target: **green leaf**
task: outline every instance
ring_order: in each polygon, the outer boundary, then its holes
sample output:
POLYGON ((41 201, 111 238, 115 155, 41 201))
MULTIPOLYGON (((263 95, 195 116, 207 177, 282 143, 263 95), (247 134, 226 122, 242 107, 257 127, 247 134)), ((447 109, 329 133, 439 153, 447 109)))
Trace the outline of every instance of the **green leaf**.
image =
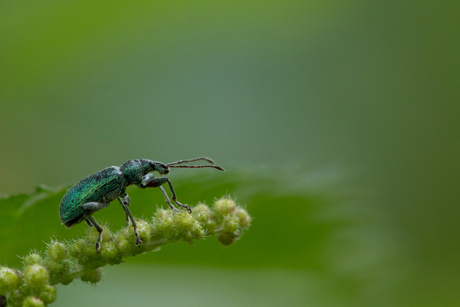
MULTIPOLYGON (((202 247, 187 250, 188 256, 184 258, 177 250, 187 247, 168 247, 168 251, 156 254, 154 262, 171 263, 219 265, 227 261, 243 266, 258 267, 273 266, 310 268, 320 266, 320 258, 318 254, 307 252, 323 241, 340 222, 331 220, 319 223, 315 221, 315 211, 327 205, 327 198, 320 193, 297 188, 305 175, 299 173, 294 180, 292 176, 288 180, 267 170, 253 171, 242 170, 216 174, 191 175, 177 178, 170 176, 181 202, 193 205, 202 202, 210 204, 217 198, 227 195, 234 197, 254 216, 256 225, 248 235, 251 242, 238 242, 241 247, 237 249, 216 249, 213 239, 198 243, 202 247), (297 244, 298 233, 305 233, 302 244, 297 244), (211 258, 202 258, 203 253, 211 253, 215 256, 211 258), (277 248, 276 256, 267 258, 266 254, 273 254, 273 248, 277 248), (289 246, 289 249, 282 249, 280 245, 289 246), (251 248, 251 253, 247 254, 247 248, 251 248), (291 261, 286 263, 287 256, 291 261)), ((39 251, 45 250, 45 243, 54 237, 69 240, 83 235, 87 226, 83 223, 68 229, 59 222, 59 203, 67 188, 53 189, 38 188, 35 193, 12 196, 0 200, 0 206, 5 222, 0 223, 0 241, 3 247, 0 252, 1 263, 13 267, 21 267, 21 259, 17 256, 24 256, 32 249, 39 251)), ((158 189, 141 190, 136 187, 129 187, 127 191, 132 200, 130 209, 135 217, 151 216, 158 207, 167 208, 162 195, 158 189)), ((112 202, 111 206, 94 214, 95 219, 109 225, 114 229, 119 229, 125 226, 125 215, 120 205, 116 202, 112 202)), ((133 262, 149 262, 153 260, 151 256, 143 256, 133 262)))
MULTIPOLYGON (((317 272, 322 276, 319 280, 328 280, 329 274, 334 274, 335 284, 332 288, 338 291, 336 296, 353 293, 366 283, 353 272, 337 275, 336 268, 345 255, 342 250, 360 251, 354 244, 359 240, 347 238, 337 241, 337 238, 358 227, 356 212, 347 215, 344 204, 354 199, 345 193, 339 193, 335 184, 333 189, 326 188, 337 175, 326 172, 307 172, 302 169, 285 170, 289 174, 279 174, 267 169, 235 170, 229 168, 227 172, 214 174, 195 173, 188 176, 176 177, 175 173, 169 176, 182 203, 191 205, 192 209, 200 202, 210 205, 218 198, 228 195, 233 198, 253 216, 251 229, 232 248, 222 248, 215 237, 197 241, 194 247, 187 244, 175 244, 164 246, 159 253, 140 254, 126 260, 131 263, 154 263, 158 265, 209 266, 225 268, 280 269, 295 270, 299 272, 317 272)), ((69 240, 84 236, 88 228, 84 222, 68 229, 61 224, 59 217, 59 204, 67 188, 51 189, 41 187, 35 193, 12 196, 0 200, 0 205, 8 222, 0 224, 0 241, 3 247, 0 251, 1 264, 21 268, 21 260, 18 256, 26 256, 32 248, 42 253, 50 239, 69 240)), ((132 185, 127 191, 131 198, 130 209, 135 218, 150 218, 158 208, 168 209, 163 196, 158 189, 140 189, 132 185)), ((100 224, 109 226, 114 232, 125 227, 125 215, 123 209, 116 201, 109 207, 97 212, 93 216, 100 224)), ((233 228, 230 219, 227 227, 233 228)))

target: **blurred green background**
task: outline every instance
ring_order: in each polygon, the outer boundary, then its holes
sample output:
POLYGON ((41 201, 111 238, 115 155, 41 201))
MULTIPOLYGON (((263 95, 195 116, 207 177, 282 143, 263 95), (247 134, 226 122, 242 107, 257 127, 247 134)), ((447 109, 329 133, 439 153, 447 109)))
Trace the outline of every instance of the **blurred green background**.
MULTIPOLYGON (((213 158, 229 172, 217 175, 203 170, 176 170, 169 178, 178 182, 179 199, 191 204, 230 193, 255 216, 253 225, 236 245, 223 249, 212 238, 193 247, 177 244, 119 266, 106 269, 105 281, 95 288, 78 282, 59 288, 57 306, 85 305, 122 306, 134 301, 138 306, 235 306, 360 306, 460 306, 459 179, 459 85, 460 78, 458 1, 222 1, 41 1, 0 1, 0 193, 9 194, 32 192, 37 184, 67 186, 100 169, 138 157, 166 162, 205 155, 213 158)), ((82 235, 84 226, 66 230, 57 219, 57 196, 55 209, 56 236, 82 235)), ((35 229, 37 247, 48 239, 35 229)), ((107 208, 108 220, 112 211, 123 219, 120 209, 107 208)), ((157 190, 147 195, 162 203, 157 190)), ((2 249, 0 262, 11 256, 2 249)), ((140 205, 135 214, 149 213, 140 205)), ((131 189, 132 197, 147 197, 131 189)))

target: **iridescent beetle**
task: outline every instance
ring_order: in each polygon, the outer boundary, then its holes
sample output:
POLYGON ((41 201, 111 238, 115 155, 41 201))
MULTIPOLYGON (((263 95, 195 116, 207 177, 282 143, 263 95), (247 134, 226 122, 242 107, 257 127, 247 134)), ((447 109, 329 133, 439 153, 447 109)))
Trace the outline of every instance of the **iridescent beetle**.
POLYGON ((145 159, 129 160, 124 163, 119 167, 114 166, 106 168, 87 177, 79 182, 69 189, 62 199, 60 205, 60 217, 61 221, 66 227, 70 227, 85 220, 89 227, 95 227, 98 232, 98 236, 96 244, 96 251, 99 253, 102 229, 91 216, 95 212, 109 206, 111 201, 118 199, 124 210, 126 215, 126 225, 129 226, 129 219, 133 226, 137 246, 142 243, 138 235, 134 218, 128 208, 130 204, 130 198, 125 191, 127 186, 134 184, 143 189, 149 187, 153 188, 158 187, 165 196, 165 200, 172 210, 177 210, 171 202, 165 190, 161 185, 167 182, 172 193, 172 200, 178 206, 186 209, 191 213, 190 207, 180 203, 177 199, 173 186, 167 177, 155 177, 149 173, 155 171, 162 175, 169 174, 169 168, 213 168, 224 171, 222 167, 216 166, 212 159, 205 157, 193 158, 195 159, 181 160, 165 164, 161 162, 153 161, 145 159), (182 163, 198 161, 205 160, 213 165, 187 165, 182 163))

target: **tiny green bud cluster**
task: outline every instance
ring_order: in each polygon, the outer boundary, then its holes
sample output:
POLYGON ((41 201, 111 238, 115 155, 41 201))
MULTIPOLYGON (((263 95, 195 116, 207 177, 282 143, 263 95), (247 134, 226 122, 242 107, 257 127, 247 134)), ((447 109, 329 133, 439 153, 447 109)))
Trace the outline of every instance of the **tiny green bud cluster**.
POLYGON ((97 268, 99 269, 95 269, 88 272, 86 272, 80 276, 80 278, 83 282, 87 282, 93 284, 95 284, 101 280, 102 274, 102 268, 97 268))
POLYGON ((3 294, 11 291, 17 287, 20 283, 20 276, 12 269, 4 267, 0 268, 0 294, 3 294))
POLYGON ((220 242, 226 245, 231 244, 240 237, 244 229, 250 226, 251 218, 247 212, 236 204, 232 199, 226 197, 216 200, 214 208, 210 208, 200 203, 193 209, 192 214, 184 211, 174 212, 170 210, 158 209, 150 221, 136 219, 137 231, 143 244, 137 245, 132 226, 126 227, 114 233, 105 225, 103 225, 102 240, 99 254, 95 248, 98 233, 94 227, 88 229, 86 238, 78 239, 71 242, 60 242, 53 239, 49 244, 44 257, 33 251, 24 258, 24 273, 5 267, 0 267, 0 298, 7 297, 9 307, 28 306, 32 307, 45 306, 55 301, 56 297, 56 289, 53 285, 61 283, 66 286, 76 278, 88 283, 95 284, 101 280, 103 266, 108 264, 112 265, 121 263, 123 258, 134 256, 141 253, 159 250, 160 246, 181 241, 192 244, 194 240, 213 235, 217 236, 220 242))
POLYGON ((216 213, 220 214, 223 216, 225 216, 231 213, 233 213, 236 208, 236 204, 233 200, 229 198, 224 197, 216 201, 215 205, 215 209, 216 213))
POLYGON ((238 239, 239 239, 242 233, 242 230, 250 226, 251 218, 246 210, 236 205, 235 201, 227 197, 224 197, 216 201, 215 206, 215 211, 216 215, 215 218, 217 221, 218 226, 215 228, 214 233, 218 238, 221 243, 225 245, 229 245, 233 243, 238 239))
POLYGON ((45 304, 49 304, 55 301, 56 300, 57 292, 55 287, 51 285, 44 285, 41 290, 39 295, 39 299, 42 300, 45 304))
POLYGON ((49 284, 50 278, 48 271, 43 265, 36 263, 43 261, 39 255, 35 253, 32 253, 24 258, 25 268, 22 274, 9 268, 3 267, 0 268, 0 295, 5 296, 9 294, 7 301, 9 305, 14 307, 18 306, 28 306, 32 307, 39 306, 44 306, 55 301, 56 297, 56 291, 55 287, 49 284))
POLYGON ((23 303, 23 307, 42 307, 44 306, 44 302, 38 298, 33 296, 27 296, 23 303))
POLYGON ((34 264, 34 265, 26 267, 24 271, 24 278, 27 284, 32 288, 39 289, 43 286, 48 283, 49 279, 49 274, 47 270, 43 266, 38 264, 34 264))
POLYGON ((24 258, 23 262, 25 266, 30 266, 34 264, 42 264, 43 262, 43 260, 41 256, 37 253, 31 252, 29 255, 24 258))
POLYGON ((52 241, 49 245, 47 251, 47 256, 52 260, 58 262, 64 260, 67 255, 67 249, 64 243, 63 243, 56 241, 52 241))

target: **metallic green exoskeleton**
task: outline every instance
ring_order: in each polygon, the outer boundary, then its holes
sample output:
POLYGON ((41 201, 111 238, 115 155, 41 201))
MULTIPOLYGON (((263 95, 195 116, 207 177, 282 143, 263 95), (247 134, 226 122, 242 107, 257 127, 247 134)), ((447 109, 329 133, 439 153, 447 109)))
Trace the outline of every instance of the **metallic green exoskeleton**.
POLYGON ((155 177, 149 173, 155 171, 162 175, 169 174, 169 168, 202 168, 209 167, 224 171, 224 169, 216 165, 212 159, 204 157, 194 158, 195 159, 181 160, 167 164, 160 162, 145 159, 129 160, 124 163, 119 167, 113 166, 104 169, 87 177, 70 188, 61 200, 60 207, 60 217, 61 221, 65 226, 70 227, 85 220, 89 227, 95 227, 99 234, 96 243, 96 251, 99 253, 102 229, 91 216, 93 213, 110 205, 111 201, 118 199, 124 210, 126 215, 126 225, 129 226, 129 221, 131 221, 133 227, 137 246, 142 243, 137 233, 135 220, 128 208, 131 201, 125 190, 127 186, 134 184, 143 189, 149 187, 153 188, 158 187, 165 196, 165 200, 171 209, 177 211, 177 210, 172 204, 166 192, 161 185, 167 182, 172 193, 172 199, 177 206, 182 207, 191 212, 190 207, 182 204, 178 201, 173 186, 167 177, 155 177), (181 163, 198 161, 198 160, 204 160, 214 165, 185 165, 181 163))

